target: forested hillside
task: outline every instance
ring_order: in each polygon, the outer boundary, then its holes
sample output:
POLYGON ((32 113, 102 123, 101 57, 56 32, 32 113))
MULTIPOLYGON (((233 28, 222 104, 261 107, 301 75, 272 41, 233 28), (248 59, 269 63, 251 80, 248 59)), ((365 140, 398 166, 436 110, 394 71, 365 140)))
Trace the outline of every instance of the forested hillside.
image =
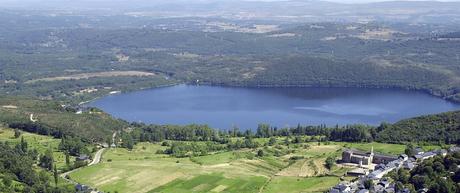
POLYGON ((378 135, 378 140, 381 141, 397 143, 406 142, 432 142, 434 143, 439 142, 449 144, 455 143, 460 144, 460 111, 456 111, 454 112, 448 112, 440 114, 423 116, 400 121, 392 125, 386 124, 382 125, 379 129, 381 130, 378 135))
POLYGON ((50 99, 84 101, 116 91, 129 91, 181 83, 244 86, 357 87, 385 87, 421 90, 454 101, 460 101, 460 60, 457 52, 460 42, 446 37, 454 37, 459 25, 441 24, 414 24, 375 22, 361 23, 320 22, 310 23, 283 23, 272 21, 247 21, 213 18, 162 18, 115 16, 106 17, 96 16, 63 16, 49 17, 36 13, 36 19, 26 16, 21 12, 0 12, 0 16, 9 21, 0 31, 0 92, 12 95, 27 95, 50 99), (20 23, 33 23, 27 28, 20 23))

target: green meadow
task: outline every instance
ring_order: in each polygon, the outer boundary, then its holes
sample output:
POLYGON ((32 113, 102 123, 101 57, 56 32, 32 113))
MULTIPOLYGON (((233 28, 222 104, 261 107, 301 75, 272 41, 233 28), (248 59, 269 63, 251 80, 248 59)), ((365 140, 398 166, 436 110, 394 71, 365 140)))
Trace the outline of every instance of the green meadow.
MULTIPOLYGON (((105 192, 131 192, 135 193, 156 192, 262 192, 275 191, 291 179, 301 179, 298 183, 303 184, 308 182, 312 184, 311 190, 328 188, 330 184, 337 182, 346 171, 339 168, 329 171, 324 166, 324 161, 328 155, 338 155, 342 146, 334 145, 320 145, 311 144, 270 147, 258 148, 267 153, 262 157, 255 156, 258 149, 246 149, 224 152, 215 152, 205 156, 181 158, 175 158, 162 154, 155 153, 166 148, 158 144, 138 143, 132 151, 124 149, 109 149, 104 154, 100 164, 81 169, 71 174, 71 178, 79 182, 93 186, 105 192), (314 181, 309 182, 317 178, 326 181, 317 188, 314 181), (320 176, 328 173, 340 172, 335 176, 325 178, 320 176), (272 155, 276 151, 289 152, 279 156, 272 155), (299 160, 291 160, 292 156, 297 156, 299 160), (299 174, 296 170, 301 171, 306 174, 299 174)), ((308 185, 292 187, 292 191, 304 191, 308 185)))
MULTIPOLYGON (((203 192, 227 192, 231 193, 250 192, 265 192, 269 193, 282 192, 292 193, 301 192, 321 192, 325 191, 338 182, 350 168, 341 165, 337 165, 330 169, 325 168, 325 160, 330 156, 340 159, 341 153, 344 148, 353 148, 365 151, 369 151, 372 146, 376 152, 396 155, 404 152, 405 145, 374 143, 349 143, 335 142, 318 144, 317 142, 284 145, 283 138, 278 138, 275 146, 264 146, 254 149, 243 149, 231 151, 212 152, 208 155, 192 157, 178 158, 163 154, 159 154, 155 152, 168 148, 157 143, 138 143, 132 151, 119 148, 109 149, 104 153, 100 164, 80 169, 69 175, 72 179, 99 189, 105 192, 160 193, 166 192, 170 193, 203 192), (256 156, 259 149, 265 153, 263 157, 256 156)), ((262 143, 267 142, 267 139, 257 139, 262 143)))

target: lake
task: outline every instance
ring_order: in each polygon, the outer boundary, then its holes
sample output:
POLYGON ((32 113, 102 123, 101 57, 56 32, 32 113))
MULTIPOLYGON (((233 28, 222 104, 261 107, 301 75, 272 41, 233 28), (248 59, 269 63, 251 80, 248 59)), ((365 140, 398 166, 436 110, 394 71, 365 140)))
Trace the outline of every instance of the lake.
POLYGON ((390 89, 333 88, 244 88, 209 86, 199 86, 180 85, 176 86, 146 90, 109 96, 94 101, 89 105, 100 108, 116 117, 131 121, 158 124, 207 124, 211 127, 225 129, 236 127, 243 129, 256 128, 259 123, 265 123, 278 127, 302 125, 313 125, 326 124, 330 126, 360 123, 364 124, 377 125, 384 121, 392 123, 405 118, 460 109, 460 105, 449 102, 424 93, 419 92, 390 89))

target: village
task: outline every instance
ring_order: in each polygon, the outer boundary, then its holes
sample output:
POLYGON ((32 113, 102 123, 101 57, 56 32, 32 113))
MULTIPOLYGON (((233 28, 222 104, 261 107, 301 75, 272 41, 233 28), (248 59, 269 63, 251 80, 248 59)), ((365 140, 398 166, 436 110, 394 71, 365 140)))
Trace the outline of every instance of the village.
MULTIPOLYGON (((356 168, 347 172, 346 176, 353 176, 358 177, 351 181, 342 181, 338 184, 330 189, 329 193, 367 193, 371 192, 382 193, 391 193, 395 192, 404 193, 408 193, 411 191, 406 188, 401 191, 396 191, 395 187, 395 183, 390 181, 386 176, 388 174, 393 171, 401 169, 412 170, 422 161, 437 156, 446 156, 448 152, 451 153, 460 151, 460 147, 454 146, 447 149, 439 149, 426 152, 421 147, 415 148, 415 155, 410 157, 406 154, 402 154, 397 157, 377 154, 374 154, 372 147, 369 153, 348 149, 343 151, 342 158, 339 162, 344 165, 350 166, 356 168), (370 181, 372 183, 371 188, 366 187, 365 183, 370 181)), ((428 191, 428 189, 418 190, 418 193, 424 193, 428 191)))

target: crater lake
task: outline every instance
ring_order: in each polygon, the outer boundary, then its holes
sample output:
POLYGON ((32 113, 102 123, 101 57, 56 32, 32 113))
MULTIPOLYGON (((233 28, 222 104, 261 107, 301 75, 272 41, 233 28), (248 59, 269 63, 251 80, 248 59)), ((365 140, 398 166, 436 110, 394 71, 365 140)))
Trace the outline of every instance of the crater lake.
POLYGON ((115 117, 124 119, 129 121, 156 124, 174 124, 178 125, 195 124, 206 124, 214 128, 227 129, 235 127, 242 129, 255 129, 259 123, 264 123, 279 127, 302 125, 315 125, 324 124, 329 125, 362 124, 377 125, 384 121, 392 123, 402 119, 422 115, 431 114, 460 109, 460 105, 420 92, 392 89, 338 88, 252 88, 204 86, 178 85, 170 87, 158 88, 107 96, 91 102, 89 106, 97 107, 111 114, 115 117))

